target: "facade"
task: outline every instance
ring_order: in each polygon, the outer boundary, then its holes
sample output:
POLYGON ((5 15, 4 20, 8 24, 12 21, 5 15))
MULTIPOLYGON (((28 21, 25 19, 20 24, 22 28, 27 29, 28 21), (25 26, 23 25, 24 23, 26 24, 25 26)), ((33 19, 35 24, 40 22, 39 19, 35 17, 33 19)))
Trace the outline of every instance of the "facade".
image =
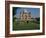
POLYGON ((31 19, 31 13, 26 10, 22 10, 24 11, 20 12, 20 17, 21 21, 30 21, 31 19))

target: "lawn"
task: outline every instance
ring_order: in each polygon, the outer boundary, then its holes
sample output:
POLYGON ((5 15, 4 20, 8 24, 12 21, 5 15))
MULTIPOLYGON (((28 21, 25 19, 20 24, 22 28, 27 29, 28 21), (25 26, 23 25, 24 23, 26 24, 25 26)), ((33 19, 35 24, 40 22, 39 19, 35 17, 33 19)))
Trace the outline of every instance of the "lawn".
POLYGON ((22 23, 18 22, 15 21, 13 24, 13 30, 34 30, 38 29, 39 30, 40 28, 40 24, 38 23, 33 22, 25 23, 27 22, 22 23))

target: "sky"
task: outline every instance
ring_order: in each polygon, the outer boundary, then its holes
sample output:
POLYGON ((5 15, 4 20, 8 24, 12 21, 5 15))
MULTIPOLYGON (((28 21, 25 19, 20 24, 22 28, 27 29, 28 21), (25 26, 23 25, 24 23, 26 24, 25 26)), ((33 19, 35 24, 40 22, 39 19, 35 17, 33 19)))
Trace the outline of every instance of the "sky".
POLYGON ((24 10, 25 10, 29 13, 30 12, 32 17, 34 18, 39 17, 40 17, 40 8, 25 8, 21 7, 23 8, 19 7, 13 7, 13 9, 14 13, 13 11, 14 15, 17 15, 15 16, 19 17, 20 13, 21 12, 24 10))

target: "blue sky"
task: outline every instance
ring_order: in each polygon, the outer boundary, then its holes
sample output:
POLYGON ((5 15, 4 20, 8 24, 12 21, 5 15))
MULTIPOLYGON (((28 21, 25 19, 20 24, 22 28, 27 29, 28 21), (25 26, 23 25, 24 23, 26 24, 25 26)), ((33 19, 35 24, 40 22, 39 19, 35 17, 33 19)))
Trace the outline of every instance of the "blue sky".
POLYGON ((22 13, 23 9, 24 9, 31 13, 31 14, 33 18, 36 17, 40 17, 40 8, 26 8, 14 7, 14 13, 17 13, 15 14, 18 18, 21 11, 22 13))

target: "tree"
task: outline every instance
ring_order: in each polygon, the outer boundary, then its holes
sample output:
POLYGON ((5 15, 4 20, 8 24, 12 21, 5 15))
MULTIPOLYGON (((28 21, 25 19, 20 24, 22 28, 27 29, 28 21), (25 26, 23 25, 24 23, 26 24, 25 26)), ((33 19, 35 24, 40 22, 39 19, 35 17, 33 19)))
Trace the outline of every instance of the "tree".
POLYGON ((38 21, 40 21, 40 17, 39 17, 35 19, 38 21))

